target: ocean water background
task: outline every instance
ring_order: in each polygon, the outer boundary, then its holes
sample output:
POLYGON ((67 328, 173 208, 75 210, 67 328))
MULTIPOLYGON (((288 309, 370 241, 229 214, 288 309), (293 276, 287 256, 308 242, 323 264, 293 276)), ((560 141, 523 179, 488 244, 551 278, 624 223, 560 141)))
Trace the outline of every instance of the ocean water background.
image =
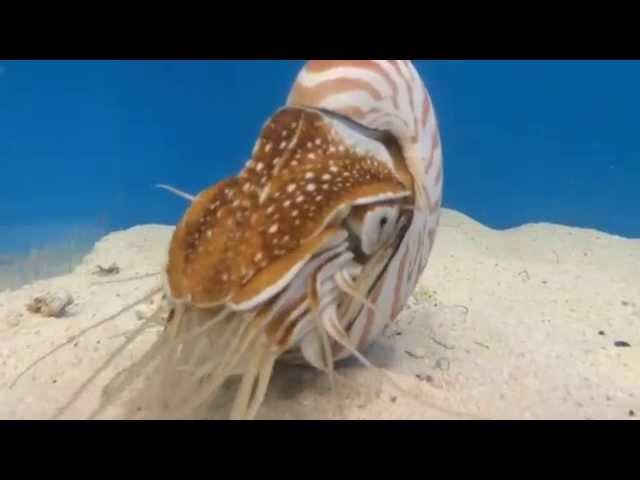
MULTIPOLYGON (((148 223, 176 224, 185 208, 184 201, 153 186, 162 182, 195 193, 234 173, 246 162, 263 123, 282 103, 303 61, 0 61, 0 270, 40 251, 47 259, 65 261, 90 248, 96 239, 110 231, 148 223)), ((415 61, 426 81, 439 116, 445 155, 445 207, 456 209, 491 227, 502 229, 533 222, 549 222, 596 229, 621 236, 640 238, 640 148, 638 118, 640 107, 640 61, 415 61)))

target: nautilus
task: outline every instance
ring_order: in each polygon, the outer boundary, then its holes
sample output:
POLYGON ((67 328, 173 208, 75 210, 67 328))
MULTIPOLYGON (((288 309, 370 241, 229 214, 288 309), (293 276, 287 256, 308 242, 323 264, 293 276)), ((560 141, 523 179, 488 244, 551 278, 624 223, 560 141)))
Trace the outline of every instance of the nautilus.
MULTIPOLYGON (((263 403, 276 361, 308 364, 332 376, 336 362, 352 355, 362 359, 364 350, 404 308, 428 262, 439 222, 443 178, 442 151, 436 114, 424 82, 412 62, 401 60, 317 60, 307 62, 297 77, 285 104, 265 122, 248 163, 235 175, 190 198, 190 204, 171 238, 163 281, 163 299, 154 316, 164 311, 168 318, 158 341, 135 367, 155 361, 158 365, 154 379, 145 389, 167 416, 184 417, 207 403, 230 377, 240 377, 229 416, 235 419, 254 418, 263 403)), ((116 382, 121 388, 127 381, 126 371, 116 382)))

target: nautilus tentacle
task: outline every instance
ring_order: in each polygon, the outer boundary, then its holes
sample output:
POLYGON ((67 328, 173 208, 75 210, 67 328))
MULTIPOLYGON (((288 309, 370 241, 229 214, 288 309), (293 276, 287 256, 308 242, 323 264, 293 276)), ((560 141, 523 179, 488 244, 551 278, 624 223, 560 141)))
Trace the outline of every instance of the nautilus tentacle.
POLYGON ((192 195, 171 186, 162 184, 158 184, 157 187, 163 189, 172 193, 191 202, 195 200, 195 196, 192 195))

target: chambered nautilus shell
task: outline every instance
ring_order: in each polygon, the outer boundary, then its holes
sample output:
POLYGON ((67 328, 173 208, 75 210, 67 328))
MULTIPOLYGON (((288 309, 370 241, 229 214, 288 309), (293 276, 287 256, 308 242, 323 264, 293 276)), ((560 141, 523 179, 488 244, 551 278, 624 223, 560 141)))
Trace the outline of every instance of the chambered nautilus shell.
POLYGON ((332 374, 334 362, 362 351, 404 308, 426 265, 434 241, 440 213, 443 174, 441 145, 435 112, 423 81, 412 63, 404 60, 308 61, 295 82, 286 103, 264 125, 250 160, 238 175, 222 181, 195 197, 172 237, 164 279, 165 309, 170 312, 167 326, 154 349, 159 365, 155 384, 147 387, 167 415, 181 417, 207 403, 230 376, 241 375, 231 414, 231 418, 254 418, 265 396, 275 361, 302 362, 332 374))

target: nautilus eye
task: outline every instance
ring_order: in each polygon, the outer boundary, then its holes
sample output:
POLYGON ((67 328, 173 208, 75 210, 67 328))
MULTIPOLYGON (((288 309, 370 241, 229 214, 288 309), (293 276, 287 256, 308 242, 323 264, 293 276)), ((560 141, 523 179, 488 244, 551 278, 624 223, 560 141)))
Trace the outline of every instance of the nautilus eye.
POLYGON ((369 256, 373 254, 392 238, 396 231, 396 228, 400 213, 401 207, 393 204, 387 205, 373 205, 361 207, 357 207, 353 209, 348 219, 348 225, 351 231, 355 233, 360 242, 360 246, 364 254, 369 256))

